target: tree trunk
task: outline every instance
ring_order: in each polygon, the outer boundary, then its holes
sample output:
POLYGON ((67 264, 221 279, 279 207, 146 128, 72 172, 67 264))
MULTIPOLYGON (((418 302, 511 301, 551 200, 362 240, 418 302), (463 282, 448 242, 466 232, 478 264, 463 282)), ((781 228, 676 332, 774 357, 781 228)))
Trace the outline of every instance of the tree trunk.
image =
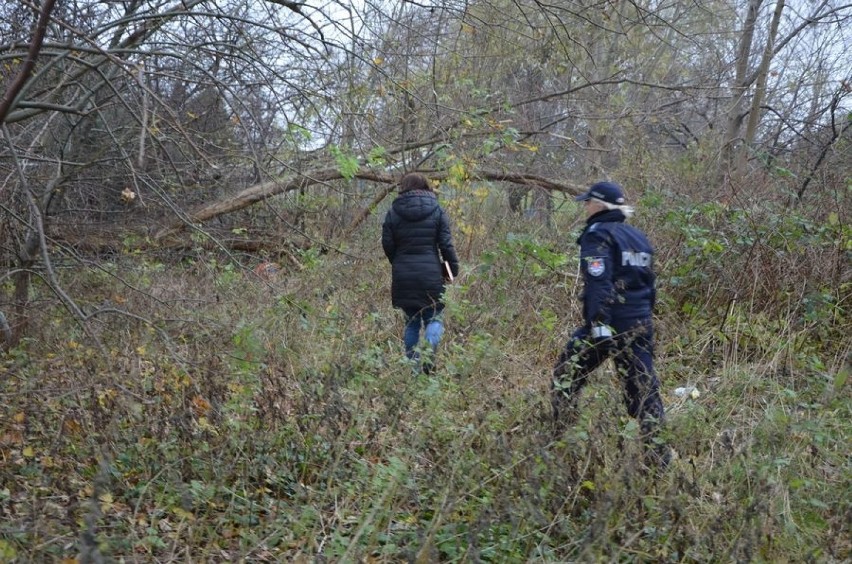
POLYGON ((774 47, 780 21, 785 4, 785 0, 777 0, 776 6, 768 35, 766 44, 758 71, 754 94, 748 115, 748 119, 743 144, 739 152, 736 168, 740 173, 744 172, 749 148, 753 146, 761 115, 761 107, 766 96, 766 88, 769 69, 774 52, 774 47))
MULTIPOLYGON (((253 204, 283 193, 307 187, 314 184, 344 178, 338 169, 324 169, 283 181, 273 181, 259 184, 243 190, 234 196, 203 207, 168 225, 155 234, 155 239, 160 240, 177 234, 190 225, 203 223, 219 216, 246 208, 253 204)), ((511 182, 525 186, 537 186, 550 191, 558 191, 576 195, 583 192, 584 188, 580 185, 557 182, 537 175, 509 173, 490 171, 479 171, 472 174, 477 179, 511 182)), ((395 184, 399 179, 393 176, 366 172, 358 172, 353 177, 385 184, 395 184)), ((446 172, 428 174, 429 178, 438 180, 446 178, 446 172)))
POLYGON ((9 333, 7 341, 7 349, 18 345, 21 339, 27 332, 29 319, 27 311, 29 304, 29 299, 32 277, 31 269, 35 263, 36 254, 39 248, 39 238, 37 232, 33 231, 28 234, 25 244, 18 255, 17 271, 13 277, 14 288, 13 299, 13 315, 9 327, 9 333))
POLYGON ((718 176, 719 184, 724 184, 733 168, 734 161, 737 154, 737 147, 741 141, 741 128, 745 115, 745 98, 748 88, 748 68, 757 17, 763 0, 749 0, 746 17, 744 23, 737 54, 735 76, 732 92, 732 104, 728 111, 728 121, 722 149, 722 157, 720 161, 718 176))

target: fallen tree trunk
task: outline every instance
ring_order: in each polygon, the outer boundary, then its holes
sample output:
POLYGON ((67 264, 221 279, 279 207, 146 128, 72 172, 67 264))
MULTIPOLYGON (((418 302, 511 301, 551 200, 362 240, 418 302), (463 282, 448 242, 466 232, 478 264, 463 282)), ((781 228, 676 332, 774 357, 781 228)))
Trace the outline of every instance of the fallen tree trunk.
MULTIPOLYGON (((337 168, 319 170, 286 180, 276 180, 255 185, 245 189, 233 196, 202 207, 165 227, 155 234, 155 240, 161 240, 180 232, 190 225, 203 223, 219 216, 240 210, 271 197, 321 183, 345 178, 337 168)), ((530 186, 538 186, 548 190, 578 194, 585 188, 572 183, 562 183, 532 174, 512 173, 489 171, 479 171, 471 173, 471 179, 506 182, 530 186)), ((358 172, 353 177, 385 184, 396 184, 400 177, 396 175, 368 172, 358 172)), ((391 190, 384 190, 356 219, 348 229, 349 233, 358 226, 391 190)), ((448 175, 444 172, 428 172, 423 175, 434 180, 444 180, 448 175)))

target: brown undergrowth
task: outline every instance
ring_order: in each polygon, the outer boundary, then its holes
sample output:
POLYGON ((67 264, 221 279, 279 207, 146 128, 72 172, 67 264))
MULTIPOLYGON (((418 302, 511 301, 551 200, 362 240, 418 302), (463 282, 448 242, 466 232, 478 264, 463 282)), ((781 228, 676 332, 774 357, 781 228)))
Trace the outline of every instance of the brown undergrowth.
POLYGON ((550 229, 508 217, 477 233, 477 213, 466 214, 458 236, 465 271, 447 295, 446 331, 435 376, 415 376, 401 356, 401 317, 387 303, 388 269, 377 245, 377 223, 341 252, 302 253, 298 265, 269 282, 252 275, 253 262, 202 251, 173 264, 120 255, 100 270, 63 271, 63 283, 91 309, 109 304, 135 314, 106 313, 89 322, 105 349, 96 348, 44 293, 43 306, 33 312, 33 336, 3 358, 0 398, 0 561, 359 561, 369 562, 684 561, 843 561, 849 559, 849 402, 848 268, 842 261, 849 238, 842 225, 797 218, 774 222, 722 206, 671 215, 647 196, 645 222, 661 249, 658 365, 669 417, 663 438, 678 452, 671 469, 660 476, 642 466, 636 423, 626 417, 612 369, 599 371, 583 394, 580 420, 562 435, 552 433, 546 393, 552 361, 578 316, 573 242, 576 216, 568 212, 550 229), (803 262, 816 261, 830 272, 817 277, 803 262), (696 386, 698 397, 674 395, 681 386, 696 386))

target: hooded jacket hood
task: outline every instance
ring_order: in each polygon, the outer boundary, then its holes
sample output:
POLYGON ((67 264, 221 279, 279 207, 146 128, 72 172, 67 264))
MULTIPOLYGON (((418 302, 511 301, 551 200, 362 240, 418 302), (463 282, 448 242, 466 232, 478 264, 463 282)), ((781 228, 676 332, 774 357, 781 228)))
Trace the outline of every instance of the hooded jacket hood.
POLYGON ((611 222, 620 223, 624 223, 626 219, 625 214, 620 210, 616 209, 614 210, 603 210, 587 218, 585 227, 577 239, 575 243, 580 244, 584 234, 594 225, 598 223, 607 223, 611 222))
POLYGON ((392 205, 394 212, 407 221, 414 222, 420 221, 431 215, 438 206, 437 196, 432 192, 421 190, 412 190, 400 194, 394 201, 392 205))

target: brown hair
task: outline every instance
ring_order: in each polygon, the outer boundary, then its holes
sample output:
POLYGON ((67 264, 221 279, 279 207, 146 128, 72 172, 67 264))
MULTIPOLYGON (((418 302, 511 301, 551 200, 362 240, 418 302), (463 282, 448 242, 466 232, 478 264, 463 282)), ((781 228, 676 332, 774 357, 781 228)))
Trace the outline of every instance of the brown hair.
POLYGON ((423 175, 416 173, 409 173, 402 178, 400 182, 399 191, 401 193, 413 190, 418 190, 433 191, 427 179, 423 175))

